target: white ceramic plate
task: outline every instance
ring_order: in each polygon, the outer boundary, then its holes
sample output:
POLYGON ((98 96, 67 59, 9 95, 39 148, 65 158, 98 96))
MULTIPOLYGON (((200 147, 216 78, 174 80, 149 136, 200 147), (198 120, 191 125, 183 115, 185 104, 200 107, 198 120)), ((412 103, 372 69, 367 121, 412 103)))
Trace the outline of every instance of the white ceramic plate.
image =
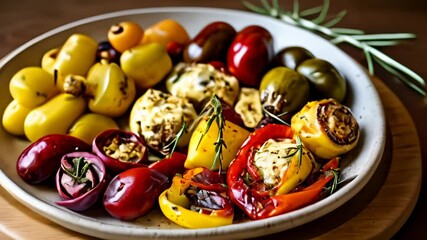
POLYGON ((255 237, 286 230, 303 224, 325 215, 343 204, 360 191, 372 176, 382 156, 385 140, 385 121, 382 106, 377 92, 366 73, 354 60, 327 41, 311 33, 285 24, 272 18, 246 12, 220 9, 194 8, 150 8, 123 11, 92 17, 68 24, 48 32, 28 42, 0 60, 0 112, 2 113, 11 99, 8 86, 11 76, 23 67, 40 64, 41 57, 47 51, 62 44, 69 35, 78 32, 87 34, 100 41, 105 40, 107 31, 112 24, 125 20, 132 20, 138 22, 145 28, 158 21, 168 18, 174 19, 183 24, 192 36, 210 22, 221 20, 230 23, 238 30, 248 25, 257 24, 267 28, 273 34, 276 51, 286 46, 295 45, 305 47, 317 56, 333 63, 349 82, 349 96, 346 104, 351 108, 361 127, 361 138, 357 148, 344 158, 342 170, 344 178, 357 175, 354 180, 331 196, 314 204, 290 213, 262 220, 239 223, 217 228, 190 230, 181 228, 164 218, 160 210, 155 209, 149 215, 132 222, 123 222, 112 218, 100 207, 82 214, 76 213, 55 205, 54 201, 59 199, 54 188, 28 185, 20 179, 15 170, 16 159, 29 142, 9 135, 0 127, 0 184, 18 200, 33 210, 59 224, 78 232, 102 238, 115 239, 123 238, 130 239, 189 239, 193 238, 212 239, 231 239, 255 237))

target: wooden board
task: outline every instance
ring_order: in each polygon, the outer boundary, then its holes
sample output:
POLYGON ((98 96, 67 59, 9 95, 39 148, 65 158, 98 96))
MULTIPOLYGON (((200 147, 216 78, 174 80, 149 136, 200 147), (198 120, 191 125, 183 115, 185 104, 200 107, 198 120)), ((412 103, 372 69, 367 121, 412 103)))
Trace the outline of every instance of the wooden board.
MULTIPOLYGON (((386 115, 388 127, 388 140, 383 158, 378 169, 373 178, 361 192, 337 210, 317 220, 293 229, 264 237, 266 239, 276 238, 299 239, 307 239, 311 238, 322 239, 388 239, 396 233, 408 218, 414 207, 419 195, 422 175, 421 166, 421 154, 416 129, 410 116, 400 101, 379 79, 372 79, 381 97, 386 115)), ((94 239, 67 229, 35 213, 17 201, 0 186, 0 239, 94 239)))

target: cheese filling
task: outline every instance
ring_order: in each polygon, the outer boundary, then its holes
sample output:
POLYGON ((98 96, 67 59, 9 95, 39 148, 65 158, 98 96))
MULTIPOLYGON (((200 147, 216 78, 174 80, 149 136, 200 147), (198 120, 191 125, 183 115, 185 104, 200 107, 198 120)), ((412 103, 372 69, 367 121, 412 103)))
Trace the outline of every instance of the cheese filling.
POLYGON ((273 187, 280 183, 281 179, 290 165, 292 161, 292 157, 297 149, 297 145, 290 139, 286 139, 277 141, 272 139, 269 139, 263 144, 259 150, 255 153, 254 158, 254 164, 258 169, 260 173, 263 178, 266 185, 273 187))

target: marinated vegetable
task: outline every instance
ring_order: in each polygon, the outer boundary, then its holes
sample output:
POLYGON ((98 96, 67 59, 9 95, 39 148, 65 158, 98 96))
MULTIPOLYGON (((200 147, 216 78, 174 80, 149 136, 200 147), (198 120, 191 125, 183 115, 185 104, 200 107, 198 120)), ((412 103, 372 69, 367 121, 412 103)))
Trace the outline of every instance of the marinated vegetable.
POLYGON ((79 139, 68 135, 56 134, 51 134, 41 138, 29 145, 19 156, 16 166, 18 175, 27 183, 39 183, 44 181, 55 174, 60 166, 61 159, 63 155, 76 151, 90 151, 90 145, 79 139))
POLYGON ((225 62, 226 60, 227 51, 230 45, 236 34, 236 30, 229 24, 224 22, 219 21, 217 22, 213 22, 204 27, 187 45, 183 53, 183 58, 185 62, 192 62, 207 63, 211 61, 218 61, 225 62))
POLYGON ((295 71, 285 67, 276 67, 267 72, 262 79, 260 87, 260 96, 263 107, 274 110, 272 112, 276 114, 287 113, 292 113, 297 111, 302 108, 309 99, 310 90, 308 81, 300 74, 295 71))
POLYGON ((347 85, 346 81, 340 74, 336 68, 330 63, 326 61, 321 59, 313 58, 314 59, 309 59, 303 62, 298 66, 296 70, 301 74, 305 76, 309 81, 316 100, 334 98, 339 102, 343 101, 346 95, 347 91, 347 85))
POLYGON ((234 212, 233 206, 227 195, 227 189, 224 184, 221 177, 217 172, 213 172, 206 168, 198 167, 188 171, 182 176, 174 176, 172 186, 161 194, 159 198, 159 206, 165 216, 172 221, 186 228, 202 228, 217 227, 231 224, 233 222, 234 212))
POLYGON ((228 71, 236 77, 242 84, 254 87, 258 87, 262 77, 266 71, 274 55, 273 40, 271 34, 265 28, 255 25, 251 25, 238 32, 232 42, 227 54, 228 71))
POLYGON ((141 89, 147 89, 152 87, 159 83, 169 72, 172 68, 172 61, 166 50, 166 47, 158 43, 154 42, 137 46, 127 50, 120 56, 120 65, 124 73, 135 81, 137 87, 141 89))
POLYGON ((318 168, 313 157, 307 149, 298 141, 294 142, 292 129, 286 125, 270 124, 257 130, 251 134, 242 146, 235 158, 230 165, 227 175, 227 183, 229 187, 230 199, 252 219, 262 219, 291 211, 313 202, 319 195, 323 188, 333 177, 331 176, 322 176, 317 182, 301 191, 291 192, 308 177, 313 168, 318 168))
POLYGON ((195 107, 199 112, 209 101, 213 95, 216 95, 229 105, 233 106, 239 92, 239 85, 238 81, 234 76, 228 75, 216 69, 211 64, 186 64, 182 63, 175 66, 173 71, 166 80, 166 86, 168 90, 172 95, 188 99, 195 107))
POLYGON ((58 93, 58 89, 56 87, 54 78, 52 74, 39 67, 27 67, 20 70, 14 75, 10 81, 9 85, 9 89, 12 96, 19 104, 28 108, 33 108, 38 106, 46 102, 58 93))
POLYGON ((146 166, 143 163, 147 161, 148 157, 148 150, 144 139, 134 133, 117 129, 109 129, 99 134, 94 140, 92 146, 92 150, 104 163, 107 167, 109 169, 115 173, 122 172, 131 168, 146 166))
POLYGON ((245 126, 249 128, 255 128, 262 119, 263 117, 262 105, 260 99, 260 95, 258 90, 253 88, 241 88, 237 102, 235 105, 235 110, 242 118, 245 126))
MULTIPOLYGON (((130 130, 144 137, 149 147, 154 151, 163 155, 167 155, 171 151, 167 147, 176 137, 183 125, 190 126, 197 116, 196 112, 192 105, 186 99, 175 96, 154 89, 150 89, 136 101, 131 111, 129 124, 130 130)), ((189 138, 188 134, 184 132, 178 143, 178 147, 181 148, 188 145, 189 138)))
POLYGON ((354 148, 359 140, 360 132, 359 126, 350 109, 333 99, 324 99, 326 100, 313 101, 306 104, 303 109, 296 114, 292 119, 291 125, 295 135, 299 137, 306 147, 318 157, 326 159, 331 159, 347 152, 354 148))
POLYGON ((186 45, 190 40, 187 30, 178 22, 172 19, 165 19, 158 22, 148 27, 145 31, 144 36, 141 43, 143 44, 156 42, 166 47, 168 43, 173 42, 183 45, 186 45))
POLYGON ((313 58, 314 58, 314 56, 311 52, 306 49, 302 47, 294 46, 290 46, 292 47, 288 47, 284 48, 277 53, 274 58, 274 62, 275 66, 282 66, 287 67, 291 69, 296 70, 297 66, 306 60, 313 58))
POLYGON ((66 134, 74 122, 83 114, 86 109, 86 103, 85 99, 65 93, 61 93, 42 105, 32 110, 27 116, 24 123, 24 129, 26 137, 31 141, 35 141, 44 136, 50 134, 66 134))
POLYGON ((76 120, 70 128, 68 132, 69 135, 76 137, 84 141, 89 144, 91 144, 97 135, 104 131, 111 129, 119 129, 119 127, 115 120, 107 116, 99 114, 93 113, 86 113, 76 120))
POLYGON ((133 220, 148 213, 156 202, 158 197, 168 186, 168 178, 164 175, 153 169, 142 167, 137 168, 133 168, 125 171, 115 176, 110 182, 105 192, 103 202, 104 207, 110 215, 116 218, 124 220, 133 220))
POLYGON ((56 177, 56 187, 58 192, 62 199, 61 201, 57 201, 56 204, 63 206, 72 210, 80 212, 88 209, 96 203, 98 199, 102 194, 107 184, 106 179, 107 174, 103 163, 97 156, 86 152, 73 152, 63 156, 61 160, 61 166, 58 171, 56 177))
POLYGON ((113 48, 122 53, 122 52, 138 45, 142 39, 144 34, 144 31, 139 24, 131 21, 124 21, 117 24, 112 25, 108 32, 108 39, 109 43, 113 46, 113 48))
POLYGON ((18 136, 22 136, 25 135, 24 126, 25 119, 28 114, 32 109, 24 106, 20 104, 15 100, 12 100, 8 105, 4 111, 2 118, 2 124, 5 130, 10 133, 18 136))

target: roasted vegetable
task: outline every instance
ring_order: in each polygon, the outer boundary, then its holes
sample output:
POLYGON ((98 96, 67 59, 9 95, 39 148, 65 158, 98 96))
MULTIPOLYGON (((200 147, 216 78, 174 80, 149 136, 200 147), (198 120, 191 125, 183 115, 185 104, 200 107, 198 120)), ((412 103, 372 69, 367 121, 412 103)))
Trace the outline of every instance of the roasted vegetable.
POLYGON ((186 45, 190 40, 190 38, 185 28, 178 22, 172 19, 164 19, 148 27, 145 31, 144 36, 141 42, 143 44, 156 42, 166 47, 169 42, 175 42, 182 45, 186 45))
POLYGON ((291 69, 296 70, 297 66, 303 62, 308 59, 314 58, 314 55, 309 51, 305 48, 296 46, 290 46, 292 47, 288 47, 284 48, 277 53, 274 58, 273 62, 275 66, 282 66, 287 67, 291 69))
POLYGON ((44 136, 50 134, 66 134, 74 122, 83 114, 86 109, 86 103, 85 99, 66 93, 61 93, 42 105, 31 110, 27 116, 24 123, 24 129, 26 137, 31 141, 35 141, 44 136))
POLYGON ((262 79, 260 87, 260 96, 263 107, 273 109, 273 114, 290 113, 295 112, 302 108, 308 101, 310 92, 309 84, 305 77, 295 71, 285 67, 276 67, 267 72, 262 79))
POLYGON ((211 64, 189 64, 181 63, 176 66, 166 80, 166 86, 168 90, 172 95, 188 99, 199 112, 214 95, 216 95, 229 105, 233 106, 239 92, 239 84, 237 79, 231 75, 226 74, 216 69, 211 64))
POLYGON ((27 67, 20 70, 14 75, 10 81, 9 86, 9 90, 13 98, 20 104, 28 108, 33 108, 40 105, 44 103, 50 99, 58 93, 58 89, 56 88, 54 78, 52 74, 43 69, 39 67, 27 67))
POLYGON ((238 32, 230 46, 227 55, 228 71, 236 77, 244 85, 255 87, 258 87, 262 77, 266 71, 274 55, 274 51, 272 35, 265 28, 255 25, 251 25, 238 32))
POLYGON ((173 178, 172 186, 161 194, 159 198, 159 206, 165 216, 172 221, 186 228, 202 228, 217 227, 231 224, 233 221, 234 213, 233 206, 227 195, 227 188, 225 187, 221 177, 217 172, 213 172, 208 169, 202 167, 198 167, 187 171, 182 177, 178 175, 173 178))
POLYGON ((299 64, 296 70, 303 75, 308 79, 313 90, 314 97, 316 100, 332 98, 336 99, 338 102, 342 102, 346 96, 347 90, 347 84, 345 79, 332 64, 325 60, 314 58, 313 59, 309 59, 299 64))
POLYGON ((113 24, 110 28, 107 36, 108 40, 113 47, 113 48, 122 53, 122 52, 138 45, 142 39, 144 34, 144 31, 140 25, 134 22, 130 21, 124 21, 117 24, 113 24))
POLYGON ((190 42, 185 48, 183 54, 183 58, 185 62, 192 62, 207 63, 211 61, 218 61, 225 62, 228 49, 230 45, 236 34, 236 30, 229 24, 221 21, 216 21, 218 22, 213 22, 204 27, 190 42))
POLYGON ((39 183, 44 181, 55 174, 60 166, 62 156, 68 153, 79 151, 90 151, 90 145, 77 138, 68 135, 58 134, 52 134, 43 137, 34 142, 24 149, 17 160, 16 167, 18 175, 27 183, 39 183))
POLYGON ((142 167, 137 168, 133 168, 125 171, 115 176, 110 182, 105 192, 103 202, 104 207, 109 214, 114 217, 123 220, 133 220, 146 214, 150 211, 155 203, 156 203, 159 196, 167 187, 169 183, 166 176, 153 169, 142 167))
POLYGON ((324 99, 326 100, 313 101, 306 104, 296 115, 292 117, 291 125, 295 135, 299 137, 306 147, 318 157, 326 159, 330 159, 348 152, 356 146, 360 135, 360 129, 356 119, 351 112, 350 109, 333 99, 324 99))
POLYGON ((252 219, 261 219, 270 217, 292 211, 315 201, 319 196, 324 186, 333 178, 332 175, 328 176, 323 176, 316 182, 312 185, 302 190, 295 190, 296 187, 306 179, 313 169, 318 167, 310 153, 300 142, 292 140, 293 134, 291 128, 285 125, 269 124, 262 128, 258 129, 249 136, 230 165, 227 174, 227 183, 229 187, 230 199, 252 219))
POLYGON ((62 199, 61 201, 57 201, 56 204, 63 206, 74 211, 82 212, 88 209, 94 205, 102 195, 105 189, 107 182, 107 173, 104 164, 97 156, 87 152, 72 152, 63 156, 61 160, 61 166, 58 170, 56 176, 56 187, 58 192, 62 199))
MULTIPOLYGON (((182 129, 183 125, 190 126, 197 116, 197 114, 192 105, 186 99, 175 96, 153 89, 148 89, 145 94, 140 97, 135 103, 131 111, 129 123, 130 130, 144 137, 148 145, 153 151, 162 155, 167 155, 170 150, 167 146, 175 139, 179 131, 182 129)), ((187 147, 190 135, 184 132, 178 143, 178 148, 187 147)))
POLYGON ((93 65, 88 74, 86 79, 82 77, 71 75, 67 76, 64 83, 64 91, 77 96, 86 96, 89 100, 89 108, 92 112, 111 117, 119 117, 125 113, 133 102, 136 95, 136 89, 135 84, 132 78, 128 78, 116 63, 108 63, 105 61, 93 65))
POLYGON ((111 129, 119 129, 119 127, 115 120, 110 117, 104 115, 93 113, 86 113, 76 120, 70 128, 68 132, 69 135, 76 137, 88 143, 88 144, 92 144, 93 141, 97 135, 104 131, 111 129))
POLYGON ((238 99, 235 105, 234 109, 242 118, 245 126, 249 128, 255 128, 262 119, 263 115, 262 104, 261 105, 260 95, 258 90, 253 88, 241 88, 238 99))
POLYGON ((166 47, 158 43, 154 42, 137 46, 127 50, 121 55, 120 62, 121 67, 126 75, 130 78, 134 79, 137 87, 141 89, 147 89, 152 87, 161 81, 169 72, 172 68, 172 61, 166 50, 166 47))
POLYGON ((10 133, 18 136, 22 136, 25 135, 24 126, 25 118, 26 118, 28 114, 32 109, 27 107, 20 104, 15 100, 12 100, 8 105, 4 111, 3 113, 2 120, 2 124, 5 130, 10 133))
POLYGON ((148 150, 144 139, 135 134, 135 133, 117 129, 109 129, 99 134, 94 140, 92 146, 92 150, 104 163, 108 169, 115 173, 119 173, 131 168, 140 167, 145 167, 144 163, 148 160, 148 150))
POLYGON ((88 36, 81 34, 72 34, 66 41, 63 45, 58 53, 53 66, 53 70, 57 72, 57 76, 56 83, 57 87, 61 90, 63 90, 64 80, 67 75, 76 75, 85 76, 89 70, 96 60, 96 56, 98 44, 95 40, 88 36))

